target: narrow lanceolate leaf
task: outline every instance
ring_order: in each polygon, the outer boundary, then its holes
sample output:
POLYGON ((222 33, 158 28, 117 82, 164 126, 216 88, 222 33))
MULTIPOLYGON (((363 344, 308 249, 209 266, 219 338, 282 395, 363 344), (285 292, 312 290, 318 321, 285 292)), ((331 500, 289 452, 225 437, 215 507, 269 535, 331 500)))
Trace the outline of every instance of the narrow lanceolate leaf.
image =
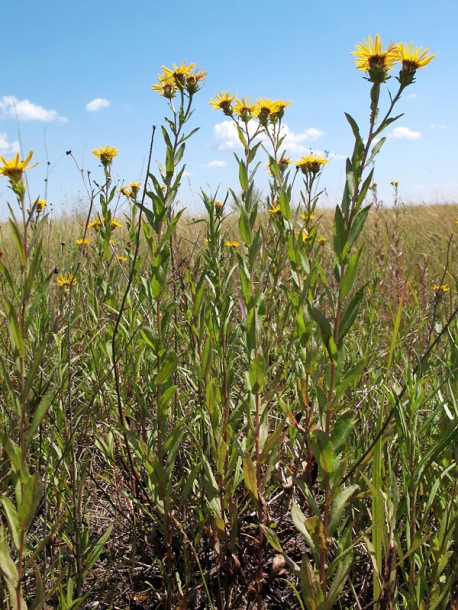
POLYGON ((331 436, 331 441, 335 454, 338 455, 343 449, 354 428, 356 417, 356 413, 352 410, 348 410, 338 417, 332 429, 331 436))
POLYGON ((342 316, 339 328, 338 336, 337 341, 337 346, 339 346, 346 335, 350 330, 357 315, 365 290, 365 286, 364 286, 358 290, 353 297, 344 312, 342 316))
POLYGON ((246 454, 243 459, 243 464, 244 478, 245 484, 248 490, 257 502, 259 498, 257 486, 256 471, 255 466, 250 456, 246 454))
POLYGON ((13 349, 18 357, 25 358, 25 345, 20 329, 15 307, 9 300, 5 298, 4 300, 5 308, 7 314, 10 337, 13 349))
POLYGON ((8 543, 6 539, 6 535, 5 528, 0 524, 0 572, 11 584, 16 585, 18 578, 18 574, 16 566, 9 552, 8 543))
POLYGON ((244 192, 248 191, 249 183, 247 170, 246 166, 243 161, 239 161, 239 179, 240 185, 242 189, 244 192))
POLYGON ((38 472, 36 472, 30 476, 24 487, 22 498, 18 510, 18 519, 19 525, 23 532, 28 532, 34 518, 39 505, 41 501, 43 492, 41 478, 38 472))
POLYGON ((251 391, 253 394, 257 394, 263 390, 264 382, 265 366, 265 362, 264 358, 260 353, 250 362, 249 376, 251 391))
POLYGON ((331 512, 331 516, 329 526, 329 536, 333 536, 341 522, 344 512, 349 500, 353 494, 358 488, 356 484, 342 490, 337 496, 334 501, 332 505, 331 512))
POLYGON ((3 506, 6 516, 12 540, 16 550, 19 550, 21 543, 21 529, 19 524, 19 520, 17 511, 10 499, 6 497, 1 497, 0 501, 3 506))

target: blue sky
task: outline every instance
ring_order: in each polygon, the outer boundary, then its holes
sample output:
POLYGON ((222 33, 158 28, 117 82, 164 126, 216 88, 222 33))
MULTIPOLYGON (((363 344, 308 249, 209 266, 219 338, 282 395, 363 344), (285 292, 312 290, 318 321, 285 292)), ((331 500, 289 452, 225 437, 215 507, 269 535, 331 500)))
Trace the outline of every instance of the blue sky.
MULTIPOLYGON (((190 125, 201 129, 189 142, 185 157, 186 177, 179 198, 188 209, 201 210, 200 188, 223 195, 227 186, 237 188, 237 169, 233 158, 234 142, 222 113, 211 109, 207 102, 223 89, 253 98, 292 99, 283 119, 289 134, 287 154, 295 159, 311 151, 330 151, 331 161, 325 168, 321 182, 332 204, 339 199, 344 179, 344 159, 352 151, 352 136, 343 112, 352 114, 365 134, 367 129, 370 85, 355 68, 351 52, 359 41, 378 33, 386 43, 392 40, 430 48, 438 57, 417 73, 417 82, 407 89, 396 109, 405 116, 387 130, 388 139, 377 158, 375 176, 380 195, 388 204, 392 197, 391 180, 399 180, 401 197, 407 202, 458 202, 458 123, 456 118, 458 41, 456 34, 458 7, 456 0, 387 1, 375 3, 335 0, 324 2, 251 0, 175 2, 99 0, 53 0, 10 2, 0 0, 0 154, 10 158, 21 146, 25 156, 31 148, 39 165, 28 173, 32 197, 44 196, 47 177, 47 197, 54 209, 84 207, 85 190, 79 169, 65 151, 71 149, 80 169, 90 172, 95 181, 103 178, 92 149, 108 144, 119 149, 112 173, 125 183, 143 178, 152 125, 160 125, 167 114, 167 102, 150 89, 162 67, 188 60, 209 73, 205 85, 195 98, 195 112, 190 125)), ((5 179, 0 180, 0 215, 5 216, 6 202, 14 200, 5 179)), ((163 150, 158 133, 154 157, 161 160, 163 150)), ((259 185, 265 189, 266 180, 262 163, 259 185)), ((397 83, 393 78, 387 89, 395 91, 397 83)), ((388 102, 386 90, 381 107, 388 102)))

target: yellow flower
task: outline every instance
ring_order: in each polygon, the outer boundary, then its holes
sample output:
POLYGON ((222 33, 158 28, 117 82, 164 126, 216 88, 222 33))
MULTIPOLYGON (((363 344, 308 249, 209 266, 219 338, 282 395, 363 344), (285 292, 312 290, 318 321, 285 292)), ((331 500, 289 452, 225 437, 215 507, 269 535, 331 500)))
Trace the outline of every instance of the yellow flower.
POLYGON ((238 241, 225 240, 225 246, 235 248, 240 246, 242 244, 238 241))
POLYGON ((434 285, 434 290, 437 292, 448 292, 450 289, 449 284, 444 284, 442 285, 434 285))
POLYGON ((424 49, 421 47, 413 48, 413 43, 412 41, 408 47, 407 44, 403 43, 398 44, 396 48, 398 60, 402 62, 403 70, 416 71, 416 70, 424 67, 432 61, 437 56, 434 54, 428 54, 429 48, 424 49))
POLYGON ((179 67, 174 63, 172 69, 162 66, 163 74, 168 78, 173 78, 177 86, 181 88, 185 86, 186 82, 186 78, 194 69, 196 67, 194 63, 187 64, 185 60, 179 67))
POLYGON ((413 48, 413 44, 412 41, 408 47, 407 44, 403 43, 398 44, 396 48, 397 54, 397 59, 403 64, 399 76, 399 81, 402 85, 407 86, 411 84, 414 80, 416 70, 424 67, 434 59, 437 56, 433 54, 428 54, 429 48, 424 49, 421 47, 413 48))
POLYGON ((133 182, 123 186, 120 190, 121 193, 127 197, 133 199, 135 199, 139 191, 140 187, 140 182, 133 182))
POLYGON ((274 114, 278 111, 278 107, 276 102, 271 100, 267 98, 259 98, 255 103, 254 111, 253 116, 257 118, 262 117, 267 117, 272 114, 274 114))
POLYGON ((111 219, 111 227, 114 229, 118 227, 122 228, 122 224, 117 221, 113 219, 111 219))
POLYGON ((300 218, 306 220, 311 220, 315 219, 315 215, 313 214, 306 214, 304 213, 300 215, 300 218))
POLYGON ((307 231, 298 229, 297 231, 296 229, 296 235, 298 238, 301 237, 303 242, 306 242, 309 238, 307 231))
POLYGON ((101 160, 100 161, 104 167, 110 166, 112 164, 114 157, 118 155, 118 151, 115 147, 111 147, 107 145, 107 146, 92 150, 92 154, 101 160))
POLYGON ((175 95, 178 88, 175 83, 175 78, 171 77, 164 74, 161 74, 157 77, 159 81, 159 84, 153 84, 151 88, 155 91, 159 91, 160 95, 165 97, 168 99, 172 99, 175 95))
POLYGON ((98 229, 101 228, 101 227, 104 220, 103 218, 101 219, 96 219, 88 224, 88 229, 92 229, 94 228, 98 229))
POLYGON ((390 182, 391 185, 395 187, 397 187, 399 185, 399 181, 395 180, 394 180, 390 182))
POLYGON ((296 163, 296 168, 302 171, 303 174, 311 174, 315 175, 319 173, 324 165, 328 164, 328 159, 319 155, 311 154, 300 158, 296 163))
POLYGON ((122 255, 118 255, 117 258, 118 261, 123 262, 127 261, 128 260, 126 256, 122 255))
POLYGON ((91 240, 88 238, 80 238, 78 239, 77 240, 77 244, 81 246, 83 245, 85 246, 90 244, 91 240))
POLYGON ((233 112, 232 103, 236 98, 237 94, 231 95, 229 91, 226 91, 216 95, 215 98, 211 99, 209 103, 212 108, 218 110, 222 110, 226 115, 231 116, 233 112))
POLYGON ((38 162, 31 166, 27 167, 33 155, 32 149, 27 156, 23 161, 20 161, 19 154, 18 152, 14 158, 8 160, 1 156, 0 157, 3 165, 0 169, 0 174, 7 177, 13 185, 19 183, 22 178, 24 172, 29 170, 38 165, 38 162))
POLYGON ((324 243, 327 242, 327 238, 325 237, 321 237, 316 240, 320 243, 324 243))
POLYGON ((392 41, 384 51, 383 44, 378 33, 373 43, 371 35, 362 43, 356 44, 356 51, 351 52, 355 57, 355 61, 357 69, 368 72, 370 81, 376 83, 382 83, 386 81, 388 77, 388 72, 392 69, 393 65, 399 61, 397 47, 392 41))
POLYGON ((67 288, 76 285, 78 280, 77 279, 73 274, 66 274, 60 273, 56 278, 56 282, 60 287, 67 288))
POLYGON ((182 90, 186 89, 188 93, 193 94, 199 90, 201 82, 206 78, 207 73, 202 71, 197 71, 195 63, 187 64, 185 60, 180 66, 173 64, 173 68, 162 67, 163 72, 157 77, 161 85, 153 85, 152 90, 160 91, 161 95, 170 99, 174 97, 177 90, 182 90))
POLYGON ((46 206, 46 200, 41 199, 37 199, 34 203, 34 204, 36 207, 38 213, 40 213, 46 206))
POLYGON ((281 208, 280 204, 278 204, 269 209, 269 213, 270 213, 273 215, 277 215, 281 214, 281 208))
POLYGON ((211 243, 211 239, 207 237, 206 237, 203 239, 204 243, 211 243))
POLYGON ((251 103, 251 98, 241 97, 243 98, 237 100, 234 106, 234 113, 241 117, 244 122, 248 122, 252 117, 255 110, 256 105, 251 103))
POLYGON ((282 170, 286 169, 287 166, 291 164, 292 164, 292 159, 288 157, 281 157, 281 158, 278 162, 279 169, 282 170))

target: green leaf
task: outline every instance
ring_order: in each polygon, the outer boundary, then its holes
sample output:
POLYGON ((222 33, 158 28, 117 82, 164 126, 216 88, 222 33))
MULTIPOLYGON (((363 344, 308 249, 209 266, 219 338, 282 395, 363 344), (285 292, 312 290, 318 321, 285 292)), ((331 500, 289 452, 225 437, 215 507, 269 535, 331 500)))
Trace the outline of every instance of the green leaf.
POLYGON ((239 180, 241 187, 244 192, 248 191, 249 185, 248 175, 246 166, 244 162, 240 160, 239 165, 239 180))
POLYGON ((42 499, 43 493, 41 478, 38 472, 33 473, 25 484, 20 504, 18 508, 18 523, 23 532, 27 533, 32 523, 39 505, 42 499))
POLYGON ((239 227, 240 235, 242 240, 246 245, 250 245, 252 242, 252 234, 248 216, 246 210, 242 207, 240 208, 239 227))
POLYGON ((9 498, 5 497, 1 497, 0 500, 4 508, 12 540, 16 550, 19 550, 21 543, 21 529, 20 527, 18 513, 12 502, 9 498))
POLYGON ((338 331, 337 346, 339 347, 347 333, 349 332, 356 318, 363 296, 364 296, 365 286, 363 286, 356 292, 343 314, 341 320, 338 331))
POLYGON ((332 505, 331 509, 331 513, 329 527, 329 536, 332 537, 340 524, 342 516, 350 498, 355 492, 359 488, 356 484, 344 489, 337 495, 332 505))
POLYGON ((371 204, 360 210, 354 219, 350 230, 349 239, 349 248, 353 245, 360 234, 365 224, 368 215, 372 206, 371 204))
POLYGON ((258 394, 263 390, 264 384, 265 366, 265 362, 264 358, 260 353, 250 362, 249 376, 251 392, 254 394, 258 394))
POLYGON ((358 249, 351 257, 347 263, 343 276, 341 280, 340 289, 340 293, 339 297, 342 302, 344 302, 351 291, 352 290, 357 271, 359 258, 361 253, 361 249, 358 249))
POLYGON ((10 554, 3 525, 0 525, 0 572, 14 587, 17 583, 18 579, 18 574, 16 566, 10 554))
POLYGON ((177 355, 173 352, 167 352, 166 356, 161 363, 161 367, 156 376, 155 381, 156 386, 160 384, 164 384, 168 382, 171 378, 176 369, 177 365, 177 355))
POLYGON ((338 455, 343 449, 351 433, 353 432, 356 418, 356 414, 354 410, 348 410, 338 417, 332 429, 331 436, 331 441, 335 455, 338 455))
POLYGON ((243 463, 244 481, 246 486, 248 490, 256 501, 259 499, 257 483, 256 470, 253 462, 250 456, 246 454, 243 459, 243 463))

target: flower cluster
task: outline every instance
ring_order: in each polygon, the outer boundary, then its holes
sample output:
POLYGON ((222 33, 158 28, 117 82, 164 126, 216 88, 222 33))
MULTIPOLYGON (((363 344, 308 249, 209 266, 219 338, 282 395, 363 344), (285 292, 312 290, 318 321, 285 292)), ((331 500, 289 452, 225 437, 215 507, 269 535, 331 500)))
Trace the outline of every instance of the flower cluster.
MULTIPOLYGON (((107 220, 103 217, 96 219, 88 224, 88 229, 99 229, 103 227, 106 221, 107 220)), ((113 230, 114 229, 118 227, 122 227, 122 224, 117 221, 111 218, 110 223, 110 224, 113 230)))
POLYGON ((399 61, 402 65, 398 78, 400 84, 404 87, 410 85, 414 80, 415 74, 417 70, 424 67, 431 62, 435 55, 429 53, 429 48, 423 49, 422 47, 414 48, 412 42, 408 45, 404 43, 396 44, 391 41, 385 49, 378 33, 373 41, 371 35, 362 43, 356 44, 356 50, 351 53, 355 56, 355 61, 357 69, 367 72, 369 81, 375 83, 384 83, 389 77, 389 73, 399 61))
POLYGON ((319 155, 313 154, 308 155, 300 158, 296 163, 296 168, 301 171, 305 175, 309 175, 316 176, 328 162, 328 159, 319 155))
POLYGON ((162 73, 157 76, 159 84, 152 84, 152 90, 159 92, 160 95, 168 99, 175 98, 177 91, 186 92, 191 96, 200 89, 206 77, 207 73, 197 69, 194 63, 187 64, 185 60, 180 66, 173 64, 173 68, 168 68, 162 65, 162 73))
POLYGON ((285 109, 288 106, 292 103, 291 101, 277 100, 272 100, 268 98, 260 98, 254 102, 250 98, 242 97, 237 99, 237 94, 231 95, 229 91, 218 93, 214 98, 210 100, 210 106, 217 110, 222 110, 225 115, 232 117, 235 115, 241 118, 242 121, 247 122, 253 118, 257 118, 262 125, 267 126, 268 123, 274 123, 283 118, 285 109))
POLYGON ((130 199, 135 199, 139 191, 140 187, 140 182, 133 182, 123 186, 120 190, 121 194, 125 196, 130 199))

